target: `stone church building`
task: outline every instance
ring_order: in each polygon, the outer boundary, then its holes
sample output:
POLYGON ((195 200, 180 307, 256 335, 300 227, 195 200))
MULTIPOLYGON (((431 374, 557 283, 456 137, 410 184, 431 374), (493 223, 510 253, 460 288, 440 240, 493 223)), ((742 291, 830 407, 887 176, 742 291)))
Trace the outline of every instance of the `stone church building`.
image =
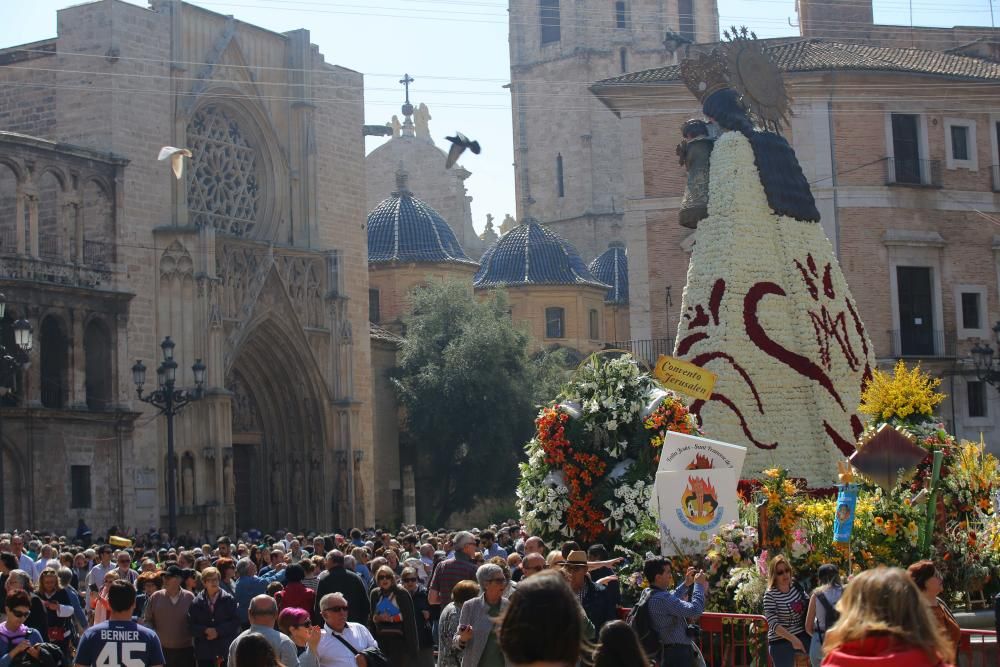
POLYGON ((0 283, 8 305, 0 327, 0 343, 9 344, 12 318, 26 317, 34 327, 36 342, 30 363, 1 408, 4 529, 31 527, 70 531, 82 517, 98 534, 113 525, 141 530, 167 525, 166 419, 137 398, 130 368, 140 358, 154 375, 165 335, 175 340, 179 387, 193 386, 191 367, 199 358, 207 367, 206 394, 175 418, 179 531, 212 534, 250 528, 344 528, 373 522, 372 383, 368 313, 362 75, 326 62, 305 29, 278 34, 177 0, 152 0, 148 8, 113 0, 100 0, 60 10, 56 38, 0 50, 0 283), (167 144, 192 150, 180 181, 156 155, 167 144))

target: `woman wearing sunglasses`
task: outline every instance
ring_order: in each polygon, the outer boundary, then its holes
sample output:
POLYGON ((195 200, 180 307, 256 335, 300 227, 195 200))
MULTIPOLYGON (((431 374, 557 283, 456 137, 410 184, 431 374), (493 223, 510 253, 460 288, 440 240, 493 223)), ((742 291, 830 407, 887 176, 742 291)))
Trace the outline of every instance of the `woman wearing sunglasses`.
POLYGON ((0 667, 8 667, 17 656, 26 651, 35 659, 39 658, 38 648, 33 648, 42 643, 42 637, 39 631, 24 624, 31 612, 31 600, 28 593, 22 589, 8 593, 5 603, 6 617, 4 622, 0 624, 0 667))
POLYGON ((376 587, 371 593, 371 608, 370 627, 377 642, 393 667, 409 667, 416 664, 416 657, 419 652, 419 644, 415 611, 410 593, 397 584, 395 574, 389 565, 383 565, 376 572, 376 587))
POLYGON ((809 653, 810 636, 805 632, 805 620, 808 604, 808 598, 800 586, 793 581, 791 565, 784 556, 778 555, 771 562, 769 569, 769 583, 763 599, 764 612, 768 625, 768 648, 774 667, 794 667, 796 655, 807 657, 809 653))

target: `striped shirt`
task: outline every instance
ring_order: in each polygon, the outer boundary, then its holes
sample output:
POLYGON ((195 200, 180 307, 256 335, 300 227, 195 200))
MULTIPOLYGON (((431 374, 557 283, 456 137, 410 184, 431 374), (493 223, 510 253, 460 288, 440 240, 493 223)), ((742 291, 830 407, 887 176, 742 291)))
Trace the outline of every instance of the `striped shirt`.
POLYGON ((792 586, 786 594, 775 588, 769 588, 765 593, 763 598, 764 614, 768 624, 768 642, 783 640, 776 632, 778 624, 794 635, 799 635, 803 633, 808 600, 802 589, 797 586, 792 586))

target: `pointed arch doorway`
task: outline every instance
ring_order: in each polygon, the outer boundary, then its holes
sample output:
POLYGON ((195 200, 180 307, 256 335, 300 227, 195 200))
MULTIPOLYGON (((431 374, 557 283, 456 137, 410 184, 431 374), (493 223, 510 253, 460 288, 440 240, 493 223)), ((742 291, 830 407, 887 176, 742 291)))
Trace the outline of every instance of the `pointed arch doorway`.
POLYGON ((328 524, 333 514, 333 490, 323 483, 332 448, 323 406, 327 405, 326 392, 304 336, 272 317, 255 325, 243 339, 227 375, 227 388, 232 392, 233 488, 237 529, 318 529, 328 524))

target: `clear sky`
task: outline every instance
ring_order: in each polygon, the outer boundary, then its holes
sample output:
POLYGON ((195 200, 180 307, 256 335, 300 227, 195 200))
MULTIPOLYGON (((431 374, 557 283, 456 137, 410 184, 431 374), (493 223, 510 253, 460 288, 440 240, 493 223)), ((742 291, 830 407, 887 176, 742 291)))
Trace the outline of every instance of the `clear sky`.
MULTIPOLYGON (((399 80, 406 71, 417 80, 411 86, 411 102, 428 104, 432 117, 429 128, 439 147, 447 148, 443 137, 458 130, 480 141, 484 150, 480 156, 466 155, 461 162, 473 175, 465 182, 472 199, 474 225, 481 231, 488 212, 501 221, 505 213, 514 213, 513 152, 509 93, 501 87, 509 78, 506 0, 199 0, 196 4, 278 32, 305 27, 328 61, 365 73, 366 124, 382 124, 398 113, 403 95, 399 80)), ((932 26, 991 25, 990 0, 958 0, 944 4, 928 0, 875 0, 875 23, 910 25, 932 26)), ((0 46, 5 47, 51 37, 56 35, 56 10, 74 3, 64 0, 0 0, 0 46)), ((719 0, 720 25, 746 25, 762 37, 798 35, 794 0, 719 0)), ((368 138, 368 151, 386 139, 368 138)), ((125 0, 146 7, 146 0, 125 0)))

